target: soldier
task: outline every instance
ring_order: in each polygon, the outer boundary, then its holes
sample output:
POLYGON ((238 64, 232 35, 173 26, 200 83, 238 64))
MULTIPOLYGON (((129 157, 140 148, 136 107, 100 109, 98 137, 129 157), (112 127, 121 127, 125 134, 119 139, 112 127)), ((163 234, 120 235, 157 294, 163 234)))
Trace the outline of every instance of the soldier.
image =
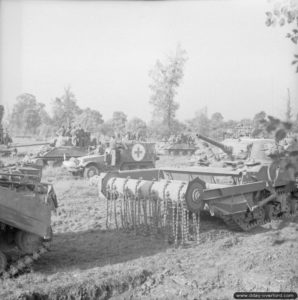
POLYGON ((65 136, 66 130, 63 124, 62 126, 56 133, 56 135, 61 136, 65 136))
POLYGON ((72 128, 70 124, 66 130, 65 135, 65 136, 70 137, 72 137, 72 128))
POLYGON ((10 144, 11 142, 12 144, 12 139, 9 135, 7 129, 6 131, 3 139, 3 143, 6 145, 10 144))

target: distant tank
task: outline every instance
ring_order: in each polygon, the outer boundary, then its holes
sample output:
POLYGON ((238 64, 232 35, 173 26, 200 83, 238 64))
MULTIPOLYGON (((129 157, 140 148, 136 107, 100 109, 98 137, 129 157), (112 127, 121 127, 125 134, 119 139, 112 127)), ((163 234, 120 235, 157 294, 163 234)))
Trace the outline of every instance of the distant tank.
POLYGON ((190 155, 194 154, 197 149, 197 148, 193 140, 190 136, 182 134, 181 134, 177 137, 173 137, 175 136, 170 137, 170 141, 169 146, 164 147, 166 154, 171 155, 190 155))
POLYGON ((190 155, 194 154, 197 149, 194 145, 189 144, 185 143, 180 143, 176 144, 173 144, 168 147, 165 148, 166 151, 168 155, 190 155))
POLYGON ((22 167, 6 167, 0 169, 0 277, 6 277, 15 276, 24 269, 41 255, 47 251, 48 242, 52 239, 51 220, 51 211, 57 209, 57 199, 52 185, 41 183, 41 174, 38 169, 22 167))
POLYGON ((51 165, 49 164, 57 165, 61 165, 63 161, 72 158, 70 157, 76 158, 87 155, 90 144, 83 147, 73 146, 70 138, 66 137, 61 137, 61 136, 51 143, 45 143, 43 148, 37 153, 24 158, 24 162, 29 163, 33 163, 42 166, 51 165))
POLYGON ((254 139, 246 138, 235 140, 226 140, 222 143, 216 141, 208 137, 198 134, 197 137, 202 140, 222 150, 227 156, 222 158, 222 167, 227 167, 229 166, 233 168, 240 168, 246 165, 253 165, 261 161, 271 163, 271 159, 266 155, 266 150, 270 148, 274 147, 275 143, 274 139, 254 139))

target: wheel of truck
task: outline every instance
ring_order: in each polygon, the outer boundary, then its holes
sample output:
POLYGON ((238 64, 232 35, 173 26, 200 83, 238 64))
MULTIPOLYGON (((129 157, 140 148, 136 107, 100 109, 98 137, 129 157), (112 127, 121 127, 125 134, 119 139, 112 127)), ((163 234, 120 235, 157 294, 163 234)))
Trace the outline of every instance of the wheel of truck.
POLYGON ((100 175, 98 174, 100 173, 98 168, 96 166, 93 165, 85 167, 84 172, 84 177, 86 178, 90 178, 96 175, 100 175))
POLYGON ((7 266, 7 260, 6 255, 2 252, 0 250, 0 274, 4 272, 7 266))
POLYGON ((17 246, 20 250, 26 254, 30 254, 34 253, 34 251, 38 250, 42 243, 42 239, 38 236, 34 234, 29 233, 24 231, 18 231, 15 236, 15 242, 17 246))

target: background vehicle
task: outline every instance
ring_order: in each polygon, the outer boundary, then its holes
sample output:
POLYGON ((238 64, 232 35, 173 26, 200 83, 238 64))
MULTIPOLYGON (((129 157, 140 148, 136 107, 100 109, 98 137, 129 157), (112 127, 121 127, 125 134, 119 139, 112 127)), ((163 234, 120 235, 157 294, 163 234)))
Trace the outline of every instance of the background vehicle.
POLYGON ((156 155, 155 143, 137 142, 126 143, 126 147, 121 147, 116 150, 116 155, 115 159, 107 154, 104 155, 98 154, 83 156, 79 158, 72 158, 69 160, 63 162, 63 166, 70 172, 74 175, 82 175, 87 178, 89 178, 102 172, 105 172, 111 170, 123 170, 142 169, 155 168, 155 161, 158 159, 156 155))

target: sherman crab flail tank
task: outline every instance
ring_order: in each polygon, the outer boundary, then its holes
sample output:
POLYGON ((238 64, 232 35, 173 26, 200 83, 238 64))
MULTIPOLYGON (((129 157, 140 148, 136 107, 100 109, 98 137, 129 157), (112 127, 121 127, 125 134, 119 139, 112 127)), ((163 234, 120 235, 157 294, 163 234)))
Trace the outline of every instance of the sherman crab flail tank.
POLYGON ((17 168, 7 167, 0 169, 0 277, 4 278, 17 275, 24 270, 35 260, 47 251, 52 236, 51 223, 51 212, 57 208, 57 200, 52 185, 41 183, 41 172, 37 168, 35 173, 33 168, 17 168))
POLYGON ((297 163, 298 153, 298 147, 296 151, 289 152, 284 156, 274 161, 268 166, 263 165, 253 173, 245 174, 240 171, 232 171, 225 169, 216 169, 197 167, 183 169, 168 168, 130 171, 102 174, 99 179, 99 189, 107 200, 108 214, 107 223, 110 224, 112 219, 114 224, 119 227, 130 228, 137 230, 142 229, 157 231, 163 229, 176 243, 180 241, 184 243, 191 239, 197 239, 199 232, 199 217, 201 211, 207 211, 212 216, 221 218, 231 229, 247 231, 265 223, 298 215, 298 194, 297 181, 298 167, 297 163), (222 180, 223 177, 229 177, 234 180, 228 181, 222 180))

